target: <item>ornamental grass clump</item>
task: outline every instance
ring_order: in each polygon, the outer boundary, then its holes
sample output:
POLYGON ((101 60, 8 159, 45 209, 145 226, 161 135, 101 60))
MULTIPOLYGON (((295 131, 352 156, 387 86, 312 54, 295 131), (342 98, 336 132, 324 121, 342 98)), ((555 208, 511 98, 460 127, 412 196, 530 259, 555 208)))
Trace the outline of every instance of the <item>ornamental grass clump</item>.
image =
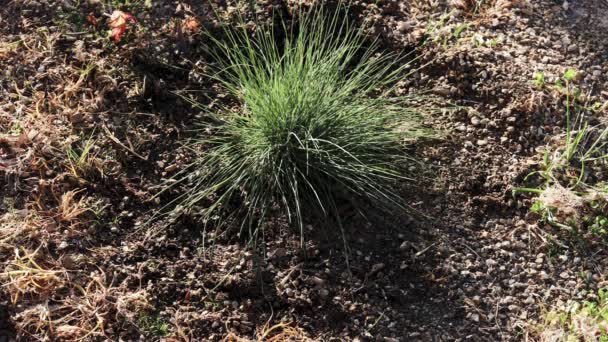
POLYGON ((299 23, 291 25, 281 21, 284 38, 279 39, 272 29, 258 28, 253 34, 244 29, 226 29, 221 39, 209 34, 210 50, 218 69, 212 76, 238 104, 209 115, 204 131, 192 146, 199 156, 192 167, 177 176, 176 180, 189 182, 186 192, 176 200, 180 209, 191 209, 212 198, 212 205, 203 206, 203 216, 207 218, 233 216, 255 237, 268 219, 271 210, 280 209, 291 224, 302 233, 305 219, 340 220, 339 209, 344 203, 365 204, 384 209, 406 208, 398 195, 399 183, 406 178, 403 170, 412 165, 413 160, 407 156, 405 141, 414 134, 418 115, 411 103, 420 99, 413 96, 393 96, 395 83, 406 76, 408 67, 404 56, 392 53, 382 53, 377 42, 365 37, 361 28, 356 28, 343 18, 344 7, 330 13, 322 9, 301 14, 299 23), (242 211, 221 210, 236 198, 240 200, 242 211))

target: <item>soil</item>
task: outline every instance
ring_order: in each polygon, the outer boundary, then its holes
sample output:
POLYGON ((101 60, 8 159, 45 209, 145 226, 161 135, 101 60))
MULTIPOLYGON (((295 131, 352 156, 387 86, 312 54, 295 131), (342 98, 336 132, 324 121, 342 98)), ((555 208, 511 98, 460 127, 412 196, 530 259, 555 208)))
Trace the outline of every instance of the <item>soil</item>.
MULTIPOLYGON (((402 91, 429 91, 451 105, 449 110, 429 116, 425 122, 442 137, 416 144, 416 154, 431 167, 416 185, 404 185, 404 199, 427 218, 371 214, 366 220, 354 212, 344 216, 349 259, 338 229, 315 229, 315 223, 308 225, 305 245, 278 217, 266 237, 263 251, 248 248, 244 237, 207 230, 196 216, 150 221, 151 215, 169 202, 180 190, 155 198, 165 180, 183 168, 193 156, 182 144, 191 136, 202 111, 184 100, 188 95, 210 109, 231 101, 209 80, 192 71, 205 69, 207 40, 200 31, 217 29, 216 15, 230 16, 236 5, 231 1, 204 2, 192 1, 112 2, 138 19, 118 43, 107 37, 107 15, 114 9, 105 1, 55 2, 43 0, 5 0, 0 9, 0 164, 3 225, 0 254, 5 279, 23 254, 31 253, 42 269, 57 270, 56 279, 47 274, 34 291, 21 291, 8 279, 0 292, 0 332, 22 341, 41 339, 61 340, 79 336, 87 340, 181 340, 204 341, 259 339, 264 330, 282 322, 295 329, 291 338, 334 341, 517 341, 538 338, 534 329, 548 309, 572 299, 593 299, 598 289, 606 286, 606 251, 599 245, 554 244, 545 237, 555 232, 528 213, 532 199, 511 193, 538 164, 544 147, 551 144, 566 126, 563 97, 533 83, 534 72, 542 72, 550 85, 568 69, 577 69, 577 83, 590 103, 608 102, 607 2, 594 0, 562 1, 489 0, 353 1, 353 13, 358 21, 371 23, 368 34, 380 37, 384 48, 395 51, 416 51, 420 70, 402 83, 402 91), (64 320, 69 304, 79 308, 74 317, 87 312, 98 318, 64 320), (92 149, 82 166, 67 151, 80 152, 90 140, 92 149), (30 223, 32 234, 9 241, 8 235, 30 223), (71 219, 67 205, 91 207, 71 219), (79 335, 76 320, 92 333, 79 335), (70 191, 75 191, 72 205, 65 202, 70 191), (214 14, 212 3, 221 9, 214 14)), ((257 17, 271 18, 273 10, 289 13, 297 1, 257 1, 257 17)), ((602 120, 603 110, 591 119, 602 120)))

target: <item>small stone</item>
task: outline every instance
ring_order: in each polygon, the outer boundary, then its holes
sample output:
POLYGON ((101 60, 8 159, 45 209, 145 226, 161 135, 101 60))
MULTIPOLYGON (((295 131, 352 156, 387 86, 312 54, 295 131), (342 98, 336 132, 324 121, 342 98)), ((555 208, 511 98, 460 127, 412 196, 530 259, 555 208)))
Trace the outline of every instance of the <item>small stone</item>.
POLYGON ((35 130, 30 130, 27 135, 28 139, 31 141, 32 141, 37 137, 39 133, 38 131, 34 129, 35 130))
POLYGON ((325 282, 323 279, 315 276, 314 276, 310 278, 310 281, 315 285, 319 287, 323 286, 325 282))
POLYGON ((491 259, 487 259, 485 262, 488 267, 493 267, 497 265, 497 262, 495 260, 491 259))
POLYGON ((397 24, 397 29, 398 31, 403 33, 409 31, 411 28, 411 26, 409 22, 402 21, 397 24))
POLYGON ((277 248, 274 253, 274 256, 279 258, 287 255, 287 250, 284 248, 277 248))
POLYGON ((385 264, 383 263, 373 264, 371 271, 370 270, 370 275, 373 275, 377 273, 381 270, 385 268, 385 264))
POLYGON ((513 303, 515 299, 514 298, 513 296, 507 296, 503 298, 501 302, 503 304, 508 304, 513 303))

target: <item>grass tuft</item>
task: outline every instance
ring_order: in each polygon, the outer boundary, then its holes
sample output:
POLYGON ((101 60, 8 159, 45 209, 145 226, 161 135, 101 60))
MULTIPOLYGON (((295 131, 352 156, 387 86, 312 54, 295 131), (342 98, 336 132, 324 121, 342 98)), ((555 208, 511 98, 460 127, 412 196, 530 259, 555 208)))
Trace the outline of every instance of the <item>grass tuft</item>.
POLYGON ((544 318, 544 322, 535 327, 539 335, 539 341, 543 342, 562 341, 599 341, 603 342, 608 341, 608 292, 604 289, 600 289, 597 296, 597 300, 587 301, 570 301, 564 306, 554 310, 549 311, 544 318))
POLYGON ((225 29, 225 40, 209 34, 218 72, 211 75, 238 104, 237 108, 224 108, 218 113, 209 113, 212 123, 204 124, 204 132, 191 146, 199 155, 192 167, 176 176, 177 183, 187 181, 191 185, 177 201, 181 210, 190 210, 211 199, 212 203, 203 210, 204 218, 211 219, 236 198, 242 199, 242 210, 232 211, 230 217, 237 217, 255 240, 272 207, 278 207, 303 236, 304 218, 339 219, 338 208, 345 202, 356 204, 365 202, 382 209, 406 208, 397 191, 399 181, 407 179, 404 172, 414 162, 406 153, 405 139, 417 135, 419 113, 410 104, 420 97, 393 95, 395 83, 404 77, 409 66, 404 56, 382 52, 377 41, 368 41, 361 29, 344 20, 343 7, 334 12, 323 9, 313 12, 301 13, 299 23, 291 25, 281 21, 285 37, 281 40, 272 30, 259 29, 251 35, 245 28, 225 29))
POLYGON ((546 149, 538 171, 531 172, 525 179, 538 183, 534 186, 514 189, 514 193, 530 193, 538 195, 531 208, 532 212, 539 215, 542 221, 580 236, 608 236, 608 219, 605 212, 608 207, 608 179, 606 179, 608 162, 608 128, 603 124, 593 126, 589 124, 593 114, 602 107, 596 103, 592 106, 586 105, 580 92, 572 83, 576 76, 576 71, 568 69, 556 83, 556 87, 565 97, 566 129, 554 146, 550 146, 546 149))

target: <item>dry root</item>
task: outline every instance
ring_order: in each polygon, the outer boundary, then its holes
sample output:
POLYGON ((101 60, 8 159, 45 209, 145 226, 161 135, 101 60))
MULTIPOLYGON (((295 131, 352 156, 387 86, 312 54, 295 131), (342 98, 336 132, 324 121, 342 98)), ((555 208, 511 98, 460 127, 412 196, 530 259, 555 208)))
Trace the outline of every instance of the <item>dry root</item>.
MULTIPOLYGON (((301 328, 295 327, 291 324, 287 323, 279 323, 272 326, 267 322, 265 325, 258 329, 257 336, 255 341, 272 342, 282 342, 286 341, 299 342, 313 342, 314 340, 309 338, 301 328)), ((245 339, 237 336, 236 334, 230 332, 221 342, 254 342, 254 340, 245 339)))
POLYGON ((17 324, 18 336, 26 336, 38 340, 68 340, 72 341, 93 340, 101 338, 109 339, 107 334, 108 322, 121 321, 132 324, 139 314, 150 310, 149 296, 145 290, 130 293, 124 288, 107 285, 106 276, 102 272, 85 277, 88 281, 84 287, 76 283, 67 283, 65 287, 69 294, 58 300, 56 305, 49 305, 49 301, 28 308, 18 313, 15 318, 17 324))

